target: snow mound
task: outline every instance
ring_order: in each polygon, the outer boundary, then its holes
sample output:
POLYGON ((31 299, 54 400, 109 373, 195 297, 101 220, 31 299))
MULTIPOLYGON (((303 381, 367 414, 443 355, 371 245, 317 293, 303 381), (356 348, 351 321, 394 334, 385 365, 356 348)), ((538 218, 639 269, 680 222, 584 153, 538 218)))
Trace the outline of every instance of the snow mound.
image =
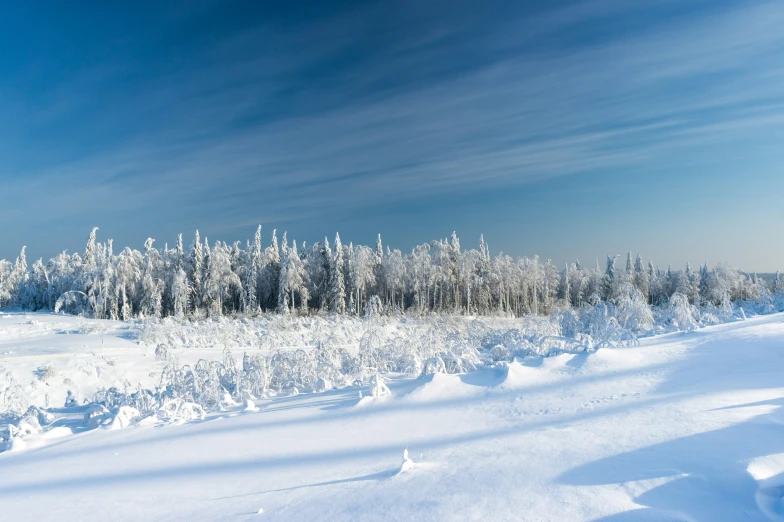
POLYGON ((784 453, 757 458, 751 461, 747 468, 748 473, 758 482, 758 488, 755 495, 756 503, 762 513, 773 521, 784 521, 784 453))
POLYGON ((139 421, 142 417, 139 411, 135 408, 128 406, 120 406, 117 410, 110 422, 105 427, 110 430, 116 430, 125 428, 139 421))
POLYGON ((406 395, 404 399, 411 402, 424 402, 436 400, 448 399, 472 395, 478 392, 481 388, 465 384, 460 376, 441 373, 434 373, 421 378, 422 384, 406 395))
POLYGON ((391 395, 387 395, 378 397, 370 396, 361 396, 358 401, 353 408, 356 409, 361 409, 370 407, 377 404, 387 403, 391 399, 391 395))
POLYGON ((518 362, 512 362, 503 366, 502 369, 504 375, 501 381, 497 386, 498 389, 504 390, 521 388, 530 383, 532 379, 537 373, 534 368, 527 367, 518 362))

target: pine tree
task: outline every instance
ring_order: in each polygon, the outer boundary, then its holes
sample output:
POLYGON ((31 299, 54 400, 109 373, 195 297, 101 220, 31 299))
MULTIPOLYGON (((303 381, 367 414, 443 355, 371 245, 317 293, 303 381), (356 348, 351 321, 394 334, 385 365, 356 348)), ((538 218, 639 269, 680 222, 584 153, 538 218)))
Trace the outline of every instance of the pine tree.
POLYGON ((262 289, 262 304, 268 309, 276 309, 280 308, 280 296, 279 296, 281 264, 281 256, 276 233, 276 228, 272 233, 271 241, 264 254, 261 285, 262 289))
POLYGON ((288 293, 289 281, 288 281, 290 270, 288 270, 288 257, 287 253, 288 249, 286 248, 280 262, 280 270, 278 280, 279 285, 277 293, 277 312, 284 315, 289 314, 289 302, 288 293))
POLYGON ((568 263, 565 266, 561 276, 559 295, 562 300, 570 306, 571 306, 571 291, 569 279, 569 268, 568 263))
POLYGON ((615 278, 615 262, 618 256, 618 255, 613 256, 607 255, 607 263, 606 267, 605 274, 611 280, 615 278))
POLYGON ((203 247, 203 255, 201 284, 199 288, 199 294, 201 302, 201 306, 208 315, 211 312, 214 304, 212 297, 207 290, 211 283, 208 279, 211 272, 211 250, 208 238, 205 236, 203 247))
POLYGON ((344 267, 343 248, 340 239, 339 234, 336 234, 335 243, 335 251, 332 260, 332 264, 330 268, 330 282, 329 286, 330 294, 330 312, 337 314, 345 314, 346 309, 344 276, 343 271, 344 267))
POLYGON ((203 274, 203 263, 204 263, 202 246, 198 229, 196 230, 194 242, 192 246, 190 255, 191 275, 191 282, 190 286, 192 302, 191 309, 196 312, 201 306, 201 293, 203 274))
POLYGON ((327 310, 332 311, 332 293, 331 288, 334 264, 333 254, 327 237, 325 237, 320 253, 319 263, 321 267, 320 282, 319 288, 320 298, 319 307, 323 310, 327 310))
POLYGON ((643 296, 647 299, 649 295, 649 276, 646 272, 640 255, 638 254, 635 260, 634 269, 634 286, 639 289, 643 296))
POLYGON ((608 255, 606 268, 603 280, 603 295, 605 300, 609 300, 612 296, 614 292, 615 280, 616 275, 615 272, 615 263, 618 255, 612 256, 608 255))
POLYGON ((94 227, 91 232, 89 236, 84 255, 84 263, 86 271, 91 271, 95 269, 96 235, 99 227, 94 227))
POLYGON ((247 277, 244 285, 245 293, 243 301, 244 310, 254 313, 259 309, 259 278, 261 277, 262 263, 261 240, 261 225, 258 225, 254 238, 253 244, 249 248, 250 252, 249 265, 247 272, 247 277))
POLYGON ((16 296, 16 302, 20 301, 19 297, 22 293, 26 284, 28 276, 26 256, 26 246, 23 246, 18 257, 17 257, 12 271, 10 276, 9 287, 9 294, 16 296))
POLYGON ((183 245, 182 234, 178 234, 177 242, 175 251, 174 264, 174 270, 178 271, 184 268, 184 250, 183 245))
POLYGON ((176 317, 181 317, 187 314, 188 300, 188 296, 189 292, 187 276, 183 269, 179 269, 175 275, 172 285, 173 312, 176 317))
POLYGON ((276 264, 280 264, 281 260, 281 257, 276 234, 276 229, 274 229, 272 235, 270 247, 270 262, 276 264))

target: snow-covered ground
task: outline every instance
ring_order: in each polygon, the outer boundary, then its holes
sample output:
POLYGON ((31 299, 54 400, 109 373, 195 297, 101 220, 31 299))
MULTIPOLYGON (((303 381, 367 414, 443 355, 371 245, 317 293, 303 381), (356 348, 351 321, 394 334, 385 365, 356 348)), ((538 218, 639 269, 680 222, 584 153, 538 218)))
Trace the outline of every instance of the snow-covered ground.
MULTIPOLYGON (((56 428, 22 437, 24 443, 0 454, 0 520, 592 520, 784 520, 784 313, 695 330, 643 339, 639 346, 524 360, 457 375, 435 374, 422 379, 398 377, 386 381, 392 395, 373 397, 369 385, 262 400, 207 414, 203 420, 166 425, 148 420, 119 429, 81 429, 64 414, 56 428)), ((0 314, 0 385, 13 378, 31 403, 59 411, 68 389, 85 398, 101 387, 132 385, 154 386, 161 369, 154 345, 144 343, 133 325, 52 314, 0 314)), ((221 348, 181 346, 176 351, 185 362, 221 358, 221 348)))

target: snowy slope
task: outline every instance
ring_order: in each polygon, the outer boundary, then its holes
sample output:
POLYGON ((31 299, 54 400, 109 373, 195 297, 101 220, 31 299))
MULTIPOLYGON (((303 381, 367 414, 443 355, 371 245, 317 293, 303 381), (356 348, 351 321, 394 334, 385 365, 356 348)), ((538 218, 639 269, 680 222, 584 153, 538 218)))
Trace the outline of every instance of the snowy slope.
MULTIPOLYGON (((94 429, 36 441, 27 450, 0 452, 0 517, 4 520, 386 520, 784 520, 784 350, 784 314, 646 339, 635 348, 602 348, 594 353, 533 359, 461 375, 436 374, 426 379, 399 379, 388 382, 392 396, 370 398, 368 386, 258 401, 258 411, 243 411, 242 407, 208 415, 204 420, 175 425, 144 423, 120 430, 94 429), (410 461, 402 465, 406 448, 410 461)), ((33 392, 50 395, 51 404, 62 404, 62 375, 67 375, 78 390, 125 379, 143 382, 155 370, 154 348, 133 342, 126 325, 58 316, 6 314, 0 317, 0 378, 10 372, 23 383, 38 381, 33 392), (49 385, 39 377, 43 365, 55 368, 49 385)))

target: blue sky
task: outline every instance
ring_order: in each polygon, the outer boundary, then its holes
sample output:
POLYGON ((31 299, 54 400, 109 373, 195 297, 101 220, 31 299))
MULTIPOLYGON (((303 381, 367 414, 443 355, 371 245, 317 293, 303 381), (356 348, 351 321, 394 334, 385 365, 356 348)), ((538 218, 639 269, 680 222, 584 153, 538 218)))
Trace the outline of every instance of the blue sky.
POLYGON ((257 223, 262 223, 266 242, 273 227, 309 243, 339 231, 344 242, 373 244, 377 232, 392 246, 404 249, 457 231, 465 246, 473 246, 483 232, 494 252, 585 262, 632 249, 662 265, 726 261, 750 270, 771 271, 784 266, 784 5, 779 1, 690 1, 478 2, 440 0, 377 2, 135 2, 121 7, 95 2, 5 6, 0 22, 0 257, 13 258, 25 243, 31 258, 82 249, 91 226, 100 226, 99 237, 139 248, 147 237, 172 244, 180 231, 189 243, 195 227, 212 239, 231 241, 251 237, 257 223))

